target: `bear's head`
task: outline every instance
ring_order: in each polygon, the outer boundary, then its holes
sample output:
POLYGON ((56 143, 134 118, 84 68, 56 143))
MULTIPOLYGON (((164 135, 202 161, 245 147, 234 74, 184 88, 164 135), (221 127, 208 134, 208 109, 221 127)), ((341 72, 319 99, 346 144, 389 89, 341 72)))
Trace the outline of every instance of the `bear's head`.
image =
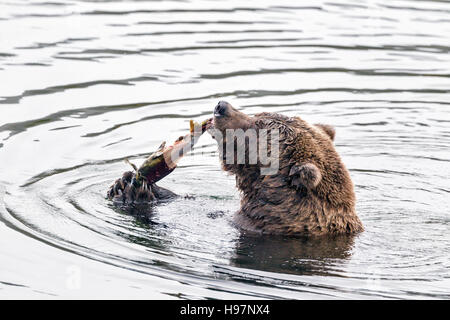
MULTIPOLYGON (((249 174, 262 166, 265 161, 261 162, 259 150, 262 147, 260 143, 260 129, 257 124, 257 117, 252 117, 236 109, 230 104, 224 101, 220 101, 216 106, 214 110, 213 129, 209 131, 218 143, 220 158, 224 170, 236 174, 245 169, 245 175, 249 174)), ((266 149, 271 147, 269 145, 266 149)))
POLYGON ((237 177, 242 176, 254 175, 258 173, 264 175, 277 173, 279 161, 280 142, 284 143, 289 140, 288 135, 295 135, 294 131, 285 126, 280 133, 280 121, 285 121, 289 118, 282 115, 270 113, 262 113, 254 116, 250 116, 236 109, 230 104, 224 101, 220 101, 214 109, 213 128, 210 132, 218 143, 220 158, 223 169, 236 175, 237 177))

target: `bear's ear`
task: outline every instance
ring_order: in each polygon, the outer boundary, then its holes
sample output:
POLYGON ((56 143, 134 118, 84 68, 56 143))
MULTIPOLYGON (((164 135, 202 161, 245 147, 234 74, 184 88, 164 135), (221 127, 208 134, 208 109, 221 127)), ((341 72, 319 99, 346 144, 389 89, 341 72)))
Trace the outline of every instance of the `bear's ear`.
POLYGON ((332 141, 334 141, 335 135, 335 129, 331 125, 321 124, 315 124, 315 126, 322 130, 324 132, 329 136, 332 141))
POLYGON ((297 188, 303 186, 308 189, 312 189, 316 187, 319 183, 322 178, 320 171, 314 164, 310 163, 306 163, 300 165, 294 164, 291 168, 289 174, 290 179, 291 177, 291 185, 297 188))

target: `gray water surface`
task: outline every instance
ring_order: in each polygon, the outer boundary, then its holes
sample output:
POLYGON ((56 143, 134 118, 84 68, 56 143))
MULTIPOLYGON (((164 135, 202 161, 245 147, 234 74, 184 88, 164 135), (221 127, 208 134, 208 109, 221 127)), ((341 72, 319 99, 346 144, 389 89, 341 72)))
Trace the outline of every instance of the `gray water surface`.
POLYGON ((251 1, 36 1, 0 0, 0 297, 56 298, 276 298, 303 299, 366 298, 450 298, 450 3, 446 1, 251 1), (358 200, 356 209, 367 230, 356 237, 307 241, 296 239, 246 236, 231 226, 231 217, 240 204, 233 178, 221 171, 214 142, 208 134, 202 137, 194 153, 182 159, 179 168, 159 183, 185 197, 154 207, 150 217, 131 216, 114 208, 105 198, 107 187, 129 167, 122 161, 127 157, 138 165, 165 140, 170 142, 188 131, 190 118, 199 121, 209 117, 217 100, 226 100, 250 115, 267 110, 336 126, 336 147, 351 172, 358 200))

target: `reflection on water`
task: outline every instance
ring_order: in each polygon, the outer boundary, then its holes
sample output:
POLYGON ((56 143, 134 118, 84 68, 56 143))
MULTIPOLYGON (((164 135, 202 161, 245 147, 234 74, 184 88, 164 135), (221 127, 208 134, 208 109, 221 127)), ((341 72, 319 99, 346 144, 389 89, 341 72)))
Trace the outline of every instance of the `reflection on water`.
POLYGON ((14 0, 0 3, 0 199, 0 296, 40 297, 235 298, 450 298, 450 275, 449 198, 450 146, 449 77, 450 4, 444 1, 374 0, 316 1, 312 4, 263 0, 245 6, 236 1, 26 1, 14 0), (131 213, 115 208, 105 198, 106 189, 129 167, 122 161, 127 158, 138 164, 165 140, 172 141, 187 131, 190 119, 200 121, 210 116, 214 105, 223 98, 249 114, 268 111, 300 116, 311 122, 329 123, 337 127, 336 146, 352 175, 357 197, 357 209, 367 231, 357 236, 315 240, 275 237, 251 237, 234 228, 231 221, 240 201, 232 178, 220 170, 214 141, 205 134, 192 154, 183 159, 178 169, 159 183, 180 195, 178 199, 131 213), (70 270, 80 270, 81 286, 75 290, 66 284, 70 270))
POLYGON ((237 242, 236 255, 232 261, 232 265, 239 267, 266 271, 278 273, 285 273, 303 275, 333 275, 333 267, 342 263, 351 256, 351 252, 354 242, 354 236, 348 236, 336 237, 317 239, 306 239, 274 237, 259 237, 242 235, 237 242))

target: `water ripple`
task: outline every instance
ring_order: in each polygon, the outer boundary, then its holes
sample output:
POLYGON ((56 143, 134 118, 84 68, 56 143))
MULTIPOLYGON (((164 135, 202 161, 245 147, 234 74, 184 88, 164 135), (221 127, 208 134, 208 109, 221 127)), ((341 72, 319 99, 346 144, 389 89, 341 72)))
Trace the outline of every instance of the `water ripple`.
POLYGON ((167 2, 115 1, 11 1, 0 4, 0 30, 15 30, 2 33, 0 48, 1 99, 0 148, 0 241, 16 245, 0 247, 0 296, 65 297, 214 298, 316 299, 377 298, 449 298, 450 242, 448 227, 450 155, 449 69, 450 5, 447 1, 341 2, 318 1, 311 5, 300 5, 294 1, 281 4, 268 0, 244 6, 235 1, 220 3, 187 1, 167 2), (183 158, 177 170, 158 183, 180 195, 176 200, 130 211, 115 207, 104 198, 107 189, 129 166, 122 160, 129 159, 138 165, 164 140, 171 141, 188 130, 190 119, 201 120, 210 117, 214 105, 221 99, 228 100, 240 110, 251 115, 266 111, 301 117, 310 122, 334 124, 337 132, 335 144, 352 177, 357 197, 357 210, 367 230, 356 237, 310 240, 275 237, 253 237, 237 230, 230 221, 240 202, 234 179, 221 171, 214 140, 205 134, 194 152, 183 158), (80 268, 84 283, 76 292, 63 287, 68 268, 80 268))

